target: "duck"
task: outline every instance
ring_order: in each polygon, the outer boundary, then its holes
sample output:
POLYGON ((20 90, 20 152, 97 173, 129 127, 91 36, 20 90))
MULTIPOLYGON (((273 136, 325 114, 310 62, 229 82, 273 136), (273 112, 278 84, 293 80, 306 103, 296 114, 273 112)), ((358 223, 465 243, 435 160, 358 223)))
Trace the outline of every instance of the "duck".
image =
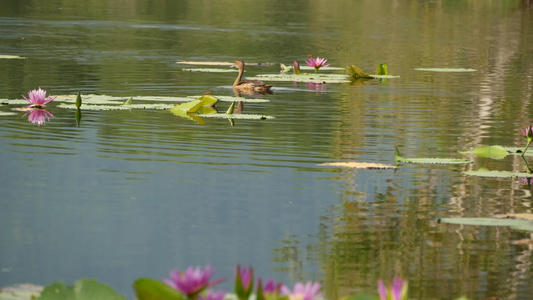
POLYGON ((241 60, 235 60, 234 66, 240 71, 233 85, 233 89, 245 93, 255 92, 256 93, 267 94, 265 93, 271 94, 272 92, 270 90, 273 85, 268 85, 259 80, 255 80, 241 81, 242 79, 245 67, 245 63, 241 60))

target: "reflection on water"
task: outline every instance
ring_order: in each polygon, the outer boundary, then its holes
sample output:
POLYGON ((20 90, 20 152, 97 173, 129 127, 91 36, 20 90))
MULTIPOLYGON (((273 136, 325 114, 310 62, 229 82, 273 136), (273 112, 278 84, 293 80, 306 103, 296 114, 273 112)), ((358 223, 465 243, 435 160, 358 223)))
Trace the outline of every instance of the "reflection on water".
MULTIPOLYGON (((0 285, 25 282, 45 284, 58 279, 71 282, 83 277, 95 277, 131 297, 131 282, 138 277, 164 278, 170 269, 210 263, 229 277, 235 263, 252 265, 262 278, 274 277, 288 284, 298 280, 322 280, 327 297, 339 297, 358 292, 376 294, 376 280, 401 276, 408 279, 413 299, 448 299, 464 295, 472 298, 529 299, 533 291, 531 234, 507 228, 438 224, 439 217, 486 217, 500 213, 531 213, 532 198, 530 186, 518 180, 469 177, 460 172, 484 167, 494 170, 523 171, 524 161, 516 155, 497 160, 458 153, 483 145, 523 145, 524 139, 518 128, 531 124, 533 19, 528 1, 489 2, 485 1, 433 2, 387 1, 301 1, 217 2, 175 1, 160 3, 142 0, 126 2, 92 1, 90 6, 78 1, 13 2, 0 10, 0 53, 28 57, 24 60, 0 60, 0 98, 19 99, 22 92, 40 85, 55 95, 78 92, 124 96, 149 95, 153 96, 232 95, 232 74, 182 72, 177 60, 291 62, 309 53, 327 57, 332 66, 355 64, 368 71, 385 62, 390 72, 402 77, 385 81, 359 79, 347 84, 312 85, 277 82, 272 95, 256 95, 272 102, 237 107, 247 113, 277 116, 275 120, 210 120, 201 126, 189 119, 179 118, 164 110, 84 111, 82 117, 49 103, 49 109, 26 112, 30 125, 18 116, 0 115, 0 187, 3 192, 0 202, 0 285), (325 161, 348 161, 394 164, 394 146, 400 146, 407 157, 455 157, 475 160, 473 165, 402 165, 396 170, 350 170, 318 166, 325 161), (414 70, 420 68, 471 68, 479 71, 468 73, 439 73, 414 70)), ((280 72, 278 65, 247 66, 246 76, 280 72)))

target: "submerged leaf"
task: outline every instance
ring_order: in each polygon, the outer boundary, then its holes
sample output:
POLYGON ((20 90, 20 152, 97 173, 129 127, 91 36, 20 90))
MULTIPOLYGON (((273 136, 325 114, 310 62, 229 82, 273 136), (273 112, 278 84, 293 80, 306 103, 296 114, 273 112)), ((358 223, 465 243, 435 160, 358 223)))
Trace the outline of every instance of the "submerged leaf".
POLYGON ((521 230, 529 231, 533 231, 533 222, 525 220, 513 219, 484 218, 442 218, 439 220, 443 223, 456 224, 466 225, 489 226, 509 226, 514 229, 521 230))
POLYGON ((362 169, 392 169, 399 168, 396 166, 388 165, 375 163, 355 162, 333 162, 329 163, 325 163, 319 164, 319 165, 325 166, 344 167, 362 169))
POLYGON ((485 168, 481 168, 476 171, 464 171, 463 174, 467 175, 483 177, 491 177, 506 178, 525 177, 529 177, 527 178, 533 177, 533 173, 519 172, 497 171, 491 171, 485 168))

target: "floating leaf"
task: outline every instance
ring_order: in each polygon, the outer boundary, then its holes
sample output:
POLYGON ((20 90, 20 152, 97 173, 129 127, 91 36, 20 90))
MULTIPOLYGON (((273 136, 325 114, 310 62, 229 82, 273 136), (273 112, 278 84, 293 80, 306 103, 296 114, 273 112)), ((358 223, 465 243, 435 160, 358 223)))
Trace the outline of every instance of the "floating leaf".
POLYGON ((23 57, 15 55, 0 55, 0 59, 25 59, 27 58, 23 57))
POLYGON ((5 116, 16 115, 16 113, 12 112, 6 112, 0 111, 0 116, 5 116))
MULTIPOLYGON (((165 110, 173 108, 174 104, 134 104, 130 105, 84 105, 79 110, 91 110, 95 111, 112 110, 119 110, 142 109, 154 109, 165 110)), ((57 106, 59 108, 70 109, 77 110, 76 106, 73 104, 68 104, 62 103, 57 106)))
POLYGON ((125 299, 123 295, 118 295, 115 291, 108 286, 93 279, 82 279, 74 283, 74 286, 68 286, 63 282, 56 282, 44 287, 43 291, 41 293, 40 297, 36 298, 42 300, 86 300, 103 299, 114 300, 125 299))
POLYGON ((203 105, 203 101, 201 100, 196 99, 189 102, 184 103, 176 105, 175 106, 171 108, 171 112, 178 110, 185 111, 183 112, 190 113, 195 112, 203 105))
POLYGON ((405 158, 401 157, 398 149, 396 146, 395 151, 395 160, 398 162, 410 163, 425 164, 466 164, 473 163, 473 161, 466 160, 462 159, 448 158, 405 158))
POLYGON ((133 285, 134 290, 138 300, 187 300, 187 298, 177 291, 162 282, 157 281, 150 279, 142 278, 135 281, 133 285))
POLYGON ((212 118, 233 119, 240 119, 257 120, 272 119, 276 119, 274 118, 276 117, 267 115, 249 114, 231 114, 221 113, 218 113, 214 114, 200 114, 196 115, 199 117, 212 118))
POLYGON ((345 83, 350 82, 348 76, 340 74, 312 74, 308 73, 292 74, 261 74, 254 77, 246 77, 247 80, 273 81, 303 82, 322 83, 345 83))
POLYGON ((474 154, 480 157, 485 157, 490 158, 501 159, 507 156, 509 153, 504 147, 500 146, 484 146, 476 148, 473 151, 474 154))
POLYGON ((477 71, 476 69, 458 68, 416 68, 413 70, 421 71, 440 72, 473 72, 477 71))
POLYGON ((122 104, 124 105, 132 105, 133 99, 133 97, 130 97, 127 101, 122 104))
POLYGON ((212 107, 214 107, 218 101, 218 98, 211 95, 204 95, 196 99, 199 100, 203 101, 203 106, 212 107))
POLYGON ((524 220, 533 221, 533 214, 531 213, 510 213, 506 214, 494 215, 495 218, 506 219, 515 219, 524 220))
POLYGON ((234 69, 226 69, 208 68, 183 68, 182 71, 195 72, 199 72, 218 73, 223 73, 238 72, 238 70, 234 69))
POLYGON ((319 165, 325 166, 344 167, 362 169, 394 169, 398 167, 396 166, 388 165, 375 163, 355 162, 333 162, 329 163, 325 163, 319 164, 319 165))
POLYGON ((532 173, 519 172, 497 171, 492 171, 485 168, 481 168, 476 171, 464 171, 463 174, 467 175, 483 177, 491 177, 506 178, 525 177, 529 177, 527 178, 533 177, 532 173))
POLYGON ((439 220, 443 223, 456 224, 466 225, 489 226, 509 226, 514 229, 521 230, 529 231, 533 231, 533 222, 525 220, 513 219, 484 218, 442 218, 439 220))
MULTIPOLYGON (((233 66, 235 62, 219 62, 199 61, 178 61, 177 64, 194 65, 218 66, 233 66)), ((253 63, 247 62, 246 65, 249 66, 267 66, 272 65, 274 64, 268 62, 262 63, 253 63)))

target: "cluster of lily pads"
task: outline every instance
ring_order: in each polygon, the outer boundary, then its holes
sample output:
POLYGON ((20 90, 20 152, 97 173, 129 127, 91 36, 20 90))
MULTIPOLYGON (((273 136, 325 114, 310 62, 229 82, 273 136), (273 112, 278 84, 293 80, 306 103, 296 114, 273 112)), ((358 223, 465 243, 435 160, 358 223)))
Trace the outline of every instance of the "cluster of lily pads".
MULTIPOLYGON (((215 290, 213 287, 226 280, 226 278, 211 280, 216 270, 208 265, 204 268, 190 266, 185 271, 173 270, 169 272, 170 278, 165 278, 161 281, 147 278, 140 278, 133 283, 133 287, 137 300, 275 300, 321 300, 325 299, 319 282, 297 282, 292 289, 280 282, 270 279, 265 282, 260 278, 255 281, 253 267, 235 265, 234 270, 234 289, 232 294, 222 290, 215 290)), ((92 279, 81 279, 72 286, 68 286, 63 282, 56 282, 46 286, 42 290, 31 295, 31 299, 44 300, 74 300, 87 299, 118 300, 126 298, 119 294, 107 285, 92 279)), ((342 297, 346 300, 408 300, 408 281, 396 277, 391 283, 386 285, 380 278, 377 283, 378 297, 371 295, 355 295, 342 297)), ((456 300, 468 300, 463 297, 456 300)), ((2 293, 0 293, 0 300, 2 300, 2 293)))

